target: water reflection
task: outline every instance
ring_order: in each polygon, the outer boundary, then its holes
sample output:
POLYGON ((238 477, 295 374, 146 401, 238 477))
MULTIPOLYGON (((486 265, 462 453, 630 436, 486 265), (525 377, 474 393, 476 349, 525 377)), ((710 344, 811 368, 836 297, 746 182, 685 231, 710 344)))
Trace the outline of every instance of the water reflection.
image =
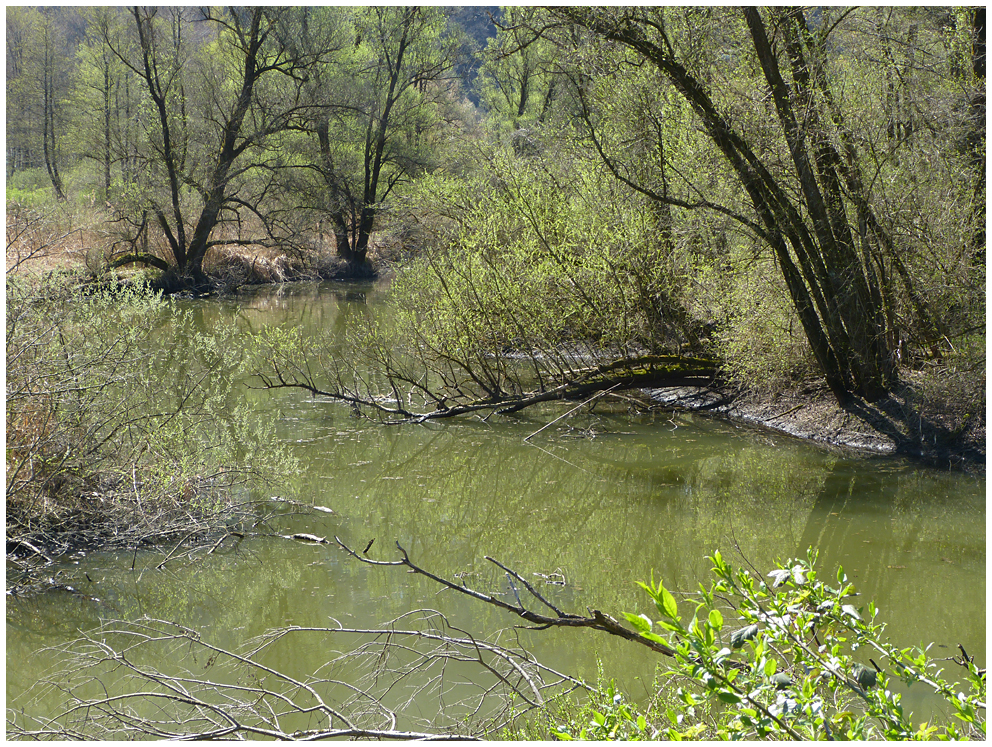
MULTIPOLYGON (((385 427, 354 417, 350 408, 287 391, 252 395, 263 399, 282 439, 294 445, 305 471, 279 494, 331 508, 334 514, 294 515, 287 504, 276 504, 272 529, 340 538, 359 549, 375 537, 371 556, 394 560, 398 540, 418 564, 486 591, 509 592, 504 575, 483 558, 489 554, 541 585, 545 575, 560 574, 567 583, 540 587, 560 607, 580 613, 595 607, 616 615, 649 607, 634 582, 655 573, 670 587, 690 592, 709 576, 707 556, 718 548, 734 562, 747 561, 766 572, 776 559, 804 555, 808 546, 817 547, 825 573, 842 564, 866 599, 875 599, 894 639, 904 645, 933 641, 949 652, 960 642, 985 666, 985 478, 941 473, 896 460, 851 458, 783 437, 700 417, 612 412, 604 404, 524 441, 563 410, 528 410, 512 418, 385 427)), ((7 703, 25 704, 21 695, 57 657, 40 651, 110 617, 156 616, 201 629, 218 645, 232 647, 277 625, 327 625, 332 618, 347 625, 372 626, 419 607, 442 610, 459 627, 489 633, 517 621, 394 569, 373 569, 350 560, 337 547, 305 544, 272 537, 248 539, 155 571, 168 549, 129 556, 96 554, 61 566, 66 578, 88 596, 57 594, 7 602, 7 703)), ((360 318, 381 312, 382 291, 372 286, 337 288, 307 284, 191 305, 204 330, 231 319, 245 332, 270 324, 301 326, 310 333, 340 336, 360 318)), ((520 634, 548 664, 594 680, 599 657, 636 698, 650 682, 655 661, 637 648, 586 630, 520 634)), ((279 665, 297 673, 312 671, 322 654, 319 644, 279 649, 279 665)), ((58 694, 53 694, 32 709, 55 708, 58 694)), ((923 707, 912 693, 909 707, 923 707)))

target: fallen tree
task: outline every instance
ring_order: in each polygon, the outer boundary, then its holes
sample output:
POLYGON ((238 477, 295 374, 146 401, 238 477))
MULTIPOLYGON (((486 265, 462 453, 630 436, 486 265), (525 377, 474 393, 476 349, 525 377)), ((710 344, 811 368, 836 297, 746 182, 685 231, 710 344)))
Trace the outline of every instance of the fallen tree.
POLYGON ((356 366, 345 368, 341 356, 294 331, 268 330, 254 339, 259 351, 254 373, 263 389, 299 389, 312 395, 350 404, 359 411, 363 406, 391 422, 417 423, 469 414, 511 414, 544 402, 597 398, 613 392, 661 386, 705 386, 713 384, 720 372, 720 362, 714 359, 674 355, 642 355, 621 358, 593 366, 574 365, 581 361, 566 355, 554 360, 539 353, 519 354, 513 367, 511 357, 493 355, 479 365, 468 361, 424 356, 413 366, 371 336, 355 346, 356 353, 367 358, 356 366), (363 363, 377 374, 369 375, 360 370, 363 363))

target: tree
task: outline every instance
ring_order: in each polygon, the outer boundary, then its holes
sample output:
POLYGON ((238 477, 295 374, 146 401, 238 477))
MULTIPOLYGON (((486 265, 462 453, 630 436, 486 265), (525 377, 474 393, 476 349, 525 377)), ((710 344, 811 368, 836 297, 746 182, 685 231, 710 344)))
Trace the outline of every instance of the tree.
POLYGON ((749 198, 757 220, 744 223, 773 249, 799 319, 832 392, 843 402, 851 392, 875 401, 897 380, 894 359, 886 344, 886 328, 871 247, 891 241, 875 214, 862 181, 858 152, 830 84, 825 30, 812 30, 803 11, 797 9, 772 11, 771 15, 782 38, 775 46, 769 40, 764 17, 754 8, 743 10, 749 48, 736 48, 738 54, 750 53, 763 76, 760 86, 772 94, 780 134, 786 145, 792 168, 782 173, 758 154, 754 144, 718 107, 701 71, 692 73, 688 44, 662 9, 612 11, 562 8, 554 13, 628 49, 657 68, 691 107, 705 132, 733 170, 749 198))
POLYGON ((19 149, 14 161, 32 165, 44 165, 58 202, 65 202, 67 197, 61 171, 64 159, 63 139, 66 134, 67 116, 66 106, 71 88, 71 67, 64 62, 73 57, 75 44, 71 39, 57 9, 15 8, 8 16, 7 84, 8 110, 7 120, 12 131, 7 144, 19 149))
POLYGON ((232 243, 265 243, 274 230, 266 221, 264 198, 268 195, 272 137, 286 130, 308 108, 299 93, 310 66, 336 51, 333 42, 311 51, 301 51, 297 42, 307 9, 256 8, 206 11, 194 19, 186 9, 133 8, 134 44, 127 45, 105 36, 104 40, 140 82, 152 112, 148 123, 152 131, 143 146, 142 160, 147 171, 137 206, 128 217, 134 227, 129 240, 133 249, 146 233, 149 215, 165 239, 170 262, 134 252, 117 261, 140 261, 163 268, 172 267, 185 283, 203 284, 203 260, 213 246, 232 243), (218 236, 220 226, 241 229, 244 212, 259 218, 268 236, 218 236), (286 87, 277 86, 272 80, 277 77, 286 87))
POLYGON ((462 41, 448 24, 444 9, 428 7, 370 7, 354 11, 353 22, 354 44, 346 65, 314 72, 313 96, 321 105, 306 127, 315 145, 309 168, 317 173, 323 194, 318 203, 332 225, 339 256, 352 266, 365 265, 370 237, 383 206, 401 183, 427 168, 436 145, 434 138, 444 122, 438 110, 451 95, 448 84, 455 80, 453 72, 462 41))
POLYGON ((130 99, 130 80, 107 40, 113 40, 114 47, 121 45, 127 19, 126 12, 120 9, 97 7, 83 10, 87 21, 87 31, 77 51, 78 71, 73 103, 75 114, 73 120, 76 148, 82 158, 95 162, 99 169, 99 200, 106 205, 114 196, 114 179, 121 185, 128 160, 127 153, 133 153, 133 134, 128 131, 131 110, 136 106, 130 99))
POLYGON ((557 97, 560 93, 559 69, 553 46, 531 27, 530 22, 536 12, 533 8, 510 6, 503 9, 497 27, 496 35, 488 40, 476 85, 480 92, 480 98, 495 126, 513 133, 515 147, 522 150, 526 131, 531 127, 542 124, 550 113, 557 97))

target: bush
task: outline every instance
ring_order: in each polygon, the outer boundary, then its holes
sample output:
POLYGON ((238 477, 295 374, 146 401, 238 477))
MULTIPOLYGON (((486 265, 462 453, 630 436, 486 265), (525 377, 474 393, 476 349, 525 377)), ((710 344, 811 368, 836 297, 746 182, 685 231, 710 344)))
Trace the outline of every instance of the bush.
POLYGON ((289 470, 293 465, 245 404, 234 401, 234 383, 239 364, 232 329, 198 332, 191 314, 143 288, 72 286, 58 278, 36 281, 8 277, 6 332, 7 380, 7 546, 48 547, 50 555, 82 542, 129 545, 151 537, 161 541, 174 531, 191 529, 191 517, 208 517, 235 504, 235 491, 289 470))
POLYGON ((889 740, 985 738, 986 675, 963 650, 953 661, 964 669, 965 685, 943 679, 939 660, 932 659, 925 648, 899 648, 885 641, 874 603, 854 607, 855 589, 841 567, 834 582, 823 582, 815 571, 816 552, 811 550, 805 560, 789 560, 768 574, 768 583, 743 570, 734 570, 717 551, 711 558, 716 582, 702 590, 687 623, 673 595, 659 582, 641 583, 662 619, 654 620, 646 614, 627 613, 627 619, 645 638, 674 648, 676 668, 666 675, 679 686, 667 695, 668 706, 653 706, 645 716, 611 689, 554 730, 556 738, 653 738, 673 740, 704 737, 727 739, 884 739, 889 740), (914 722, 889 685, 898 679, 910 686, 927 688, 942 699, 953 718, 943 723, 914 722))

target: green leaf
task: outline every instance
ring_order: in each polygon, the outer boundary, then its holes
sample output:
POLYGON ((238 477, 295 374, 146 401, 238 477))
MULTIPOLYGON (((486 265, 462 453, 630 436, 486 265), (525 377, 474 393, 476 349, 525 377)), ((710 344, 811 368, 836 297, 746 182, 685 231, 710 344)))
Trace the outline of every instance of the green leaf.
POLYGON ((643 634, 651 632, 652 628, 652 623, 650 619, 645 616, 632 613, 624 613, 626 618, 637 631, 643 634))
POLYGON ((723 617, 719 610, 714 609, 709 612, 708 619, 711 626, 716 630, 721 630, 723 626, 723 617))
POLYGON ((772 587, 774 588, 781 585, 791 578, 791 572, 786 569, 778 569, 769 573, 768 577, 772 578, 772 587))
POLYGON ((758 624, 753 624, 735 631, 731 636, 731 646, 734 648, 738 648, 744 645, 746 641, 754 639, 758 632, 758 624))
POLYGON ((851 605, 842 605, 842 611, 846 614, 852 617, 857 620, 862 620, 856 608, 851 605))
POLYGON ((678 619, 678 614, 677 605, 675 600, 671 593, 659 583, 658 590, 659 594, 656 600, 656 605, 660 613, 664 616, 670 619, 678 619))
POLYGON ((766 660, 763 670, 766 677, 771 678, 775 674, 777 667, 777 662, 774 658, 770 658, 766 660))
POLYGON ((740 703, 742 699, 735 693, 731 691, 721 691, 717 693, 718 699, 724 703, 733 704, 740 703))

